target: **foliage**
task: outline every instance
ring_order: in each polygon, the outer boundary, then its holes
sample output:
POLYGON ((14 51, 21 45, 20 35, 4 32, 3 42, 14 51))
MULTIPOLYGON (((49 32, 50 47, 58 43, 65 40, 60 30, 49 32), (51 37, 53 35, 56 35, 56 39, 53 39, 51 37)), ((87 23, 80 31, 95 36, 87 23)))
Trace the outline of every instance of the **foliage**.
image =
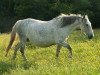
POLYGON ((29 17, 39 18, 38 19, 40 18, 40 19, 44 17, 42 15, 44 14, 40 12, 45 12, 47 6, 47 2, 44 0, 41 1, 41 2, 38 0, 17 0, 15 6, 15 11, 17 16, 20 17, 26 18, 29 17), (41 16, 42 16, 43 17, 41 17, 41 16))
POLYGON ((92 19, 93 24, 98 24, 96 26, 97 28, 100 27, 99 23, 100 25, 100 0, 90 0, 91 5, 91 9, 90 10, 92 11, 94 15, 93 14, 91 21, 92 19))
POLYGON ((1 34, 0 37, 1 42, 0 43, 0 75, 100 75, 100 40, 99 42, 100 36, 100 30, 94 30, 95 36, 92 40, 88 40, 84 35, 80 34, 80 31, 78 30, 71 34, 71 35, 68 40, 73 49, 73 58, 71 59, 69 59, 67 55, 68 55, 68 50, 66 48, 62 48, 60 52, 59 60, 57 61, 56 62, 55 56, 55 52, 56 46, 52 46, 47 48, 38 48, 40 47, 35 48, 29 45, 29 42, 26 47, 26 51, 25 53, 27 57, 28 61, 27 62, 23 61, 20 53, 18 51, 17 58, 15 61, 13 61, 11 59, 13 53, 13 50, 15 45, 18 41, 18 37, 16 37, 14 44, 12 48, 9 53, 8 57, 6 58, 4 57, 5 49, 7 46, 10 38, 10 34, 1 34))
POLYGON ((0 0, 0 32, 6 32, 11 31, 12 26, 13 26, 15 21, 19 20, 17 19, 29 18, 33 18, 43 20, 49 20, 55 17, 61 13, 69 14, 70 13, 80 14, 85 15, 83 14, 88 14, 89 17, 92 23, 94 28, 97 27, 97 28, 100 27, 100 0, 0 0), (6 17, 7 19, 8 17, 12 19, 6 20, 6 17), (5 24, 7 21, 7 27, 5 24), (8 28, 6 31, 6 27, 8 28), (4 21, 1 20, 3 19, 4 21), (13 25, 12 23, 13 21, 13 25), (14 21, 13 20, 14 18, 14 21))

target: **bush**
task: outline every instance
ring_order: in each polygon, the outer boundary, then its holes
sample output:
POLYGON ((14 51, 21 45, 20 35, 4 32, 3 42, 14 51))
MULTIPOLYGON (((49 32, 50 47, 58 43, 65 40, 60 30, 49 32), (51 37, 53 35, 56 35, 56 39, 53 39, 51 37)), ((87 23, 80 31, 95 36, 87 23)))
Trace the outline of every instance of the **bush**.
POLYGON ((89 17, 91 22, 92 22, 93 27, 96 28, 100 27, 100 0, 0 0, 0 20, 1 18, 0 23, 0 31, 3 32, 7 31, 11 31, 11 27, 15 24, 13 23, 19 19, 27 18, 31 18, 43 20, 49 20, 57 16, 61 13, 70 14, 68 13, 83 14, 88 14, 89 17))

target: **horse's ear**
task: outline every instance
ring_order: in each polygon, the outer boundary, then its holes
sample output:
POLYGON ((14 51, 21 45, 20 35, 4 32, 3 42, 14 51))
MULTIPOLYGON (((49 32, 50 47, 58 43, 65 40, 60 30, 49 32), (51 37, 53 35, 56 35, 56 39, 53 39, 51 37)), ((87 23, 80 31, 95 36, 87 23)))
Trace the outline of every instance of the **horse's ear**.
POLYGON ((86 21, 87 15, 83 15, 82 20, 83 22, 86 21))
POLYGON ((83 22, 84 20, 86 15, 83 15, 82 20, 83 22))
POLYGON ((87 15, 83 15, 83 19, 85 19, 85 16, 87 15))

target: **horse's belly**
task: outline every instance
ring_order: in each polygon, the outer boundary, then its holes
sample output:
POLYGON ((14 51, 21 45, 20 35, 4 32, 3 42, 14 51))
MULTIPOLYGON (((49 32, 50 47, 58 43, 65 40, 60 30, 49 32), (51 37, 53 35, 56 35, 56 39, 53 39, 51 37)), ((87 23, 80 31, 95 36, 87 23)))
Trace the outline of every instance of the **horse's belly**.
POLYGON ((48 47, 53 45, 55 44, 45 44, 41 43, 43 44, 39 43, 35 43, 37 44, 33 44, 34 46, 43 47, 48 47))
POLYGON ((27 36, 29 38, 30 42, 37 46, 43 47, 47 47, 53 44, 55 44, 55 42, 53 33, 53 29, 49 27, 44 25, 45 26, 41 25, 37 26, 39 25, 35 25, 35 26, 30 28, 29 33, 27 36), (30 31, 31 30, 33 31, 30 31))
POLYGON ((49 43, 51 42, 47 43, 49 42, 37 41, 31 41, 32 44, 36 46, 43 47, 48 47, 55 44, 56 43, 49 43))
POLYGON ((43 38, 44 39, 37 38, 33 38, 35 39, 30 39, 30 41, 33 45, 41 47, 48 47, 55 44, 56 43, 52 40, 43 38))

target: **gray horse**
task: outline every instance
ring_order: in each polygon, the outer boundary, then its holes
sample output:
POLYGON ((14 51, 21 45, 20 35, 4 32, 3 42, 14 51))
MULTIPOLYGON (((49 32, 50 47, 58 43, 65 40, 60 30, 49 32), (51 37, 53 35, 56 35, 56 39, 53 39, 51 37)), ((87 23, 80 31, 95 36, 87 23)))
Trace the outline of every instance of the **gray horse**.
POLYGON ((70 45, 66 42, 65 41, 66 37, 68 39, 69 34, 71 34, 71 32, 77 28, 79 28, 80 27, 82 31, 84 31, 87 35, 89 39, 92 39, 94 35, 91 24, 89 20, 87 15, 82 16, 80 15, 71 14, 69 15, 62 14, 57 17, 49 21, 43 21, 29 18, 27 19, 22 20, 18 20, 15 24, 12 29, 11 35, 10 42, 6 50, 6 55, 4 56, 7 56, 8 52, 12 45, 15 39, 16 33, 19 35, 20 41, 15 47, 14 53, 13 55, 13 59, 17 58, 16 57, 16 54, 19 48, 20 50, 20 51, 25 61, 26 59, 26 58, 24 54, 25 45, 27 38, 28 38, 33 45, 41 47, 48 47, 52 45, 57 45, 56 53, 56 57, 58 58, 60 51, 61 47, 64 47, 68 49, 69 51, 69 56, 71 59, 72 55, 72 49, 70 45))

